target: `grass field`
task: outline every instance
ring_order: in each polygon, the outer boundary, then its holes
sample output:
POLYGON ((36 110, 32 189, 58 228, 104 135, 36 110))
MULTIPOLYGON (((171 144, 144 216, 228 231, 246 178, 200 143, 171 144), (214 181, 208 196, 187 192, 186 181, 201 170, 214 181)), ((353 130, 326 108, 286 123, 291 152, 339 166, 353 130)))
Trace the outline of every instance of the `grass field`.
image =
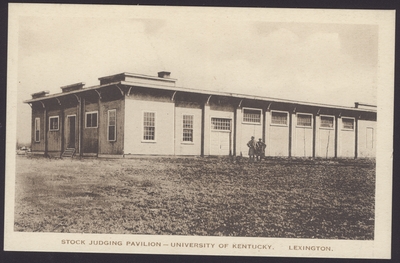
POLYGON ((176 235, 240 236, 298 238, 350 239, 373 240, 374 227, 375 160, 330 160, 269 159, 260 163, 248 163, 246 159, 233 160, 229 158, 160 158, 114 159, 52 159, 17 156, 15 215, 15 231, 40 232, 116 233, 176 235))

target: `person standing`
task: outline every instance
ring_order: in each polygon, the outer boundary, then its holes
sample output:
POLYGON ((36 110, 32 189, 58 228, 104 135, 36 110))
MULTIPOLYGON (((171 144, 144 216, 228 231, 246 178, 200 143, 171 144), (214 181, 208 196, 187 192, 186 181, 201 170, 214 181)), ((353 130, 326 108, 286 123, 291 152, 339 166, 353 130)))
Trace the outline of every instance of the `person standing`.
POLYGON ((262 138, 259 138, 259 140, 256 144, 256 155, 257 153, 256 157, 257 161, 261 161, 265 156, 265 151, 266 145, 262 140, 262 138))
POLYGON ((254 158, 256 153, 256 143, 254 139, 254 136, 251 136, 251 140, 247 143, 247 145, 249 148, 249 153, 248 151, 249 157, 249 162, 254 162, 254 158))

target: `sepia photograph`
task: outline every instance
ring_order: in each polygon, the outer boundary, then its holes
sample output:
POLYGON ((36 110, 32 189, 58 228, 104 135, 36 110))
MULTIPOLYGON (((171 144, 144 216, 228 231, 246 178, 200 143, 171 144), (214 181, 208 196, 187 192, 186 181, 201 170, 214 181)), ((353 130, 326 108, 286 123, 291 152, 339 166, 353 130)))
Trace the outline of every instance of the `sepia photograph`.
POLYGON ((117 6, 52 4, 9 4, 7 123, 5 250, 24 251, 266 256, 357 258, 390 258, 394 71, 394 10, 340 10, 197 7, 117 6))

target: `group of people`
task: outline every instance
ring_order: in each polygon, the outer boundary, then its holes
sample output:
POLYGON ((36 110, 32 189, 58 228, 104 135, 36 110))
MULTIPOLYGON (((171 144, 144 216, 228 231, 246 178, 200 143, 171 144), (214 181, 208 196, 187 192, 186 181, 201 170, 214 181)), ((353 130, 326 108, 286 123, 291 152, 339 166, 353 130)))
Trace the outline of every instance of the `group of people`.
POLYGON ((266 145, 262 140, 260 137, 258 142, 255 141, 255 137, 253 136, 251 136, 251 140, 247 143, 247 145, 249 148, 249 160, 250 162, 254 162, 255 157, 257 161, 261 161, 265 156, 265 151, 266 145))

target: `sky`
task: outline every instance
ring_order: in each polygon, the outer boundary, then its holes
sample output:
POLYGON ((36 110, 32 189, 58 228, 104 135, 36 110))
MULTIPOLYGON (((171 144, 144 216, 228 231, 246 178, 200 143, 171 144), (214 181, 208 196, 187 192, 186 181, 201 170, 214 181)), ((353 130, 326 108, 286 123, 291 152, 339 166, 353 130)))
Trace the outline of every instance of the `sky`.
POLYGON ((28 13, 18 17, 17 95, 18 141, 30 142, 30 106, 21 102, 31 98, 30 94, 47 89, 52 94, 61 92, 60 87, 79 82, 85 82, 87 87, 99 84, 99 77, 125 72, 156 76, 158 71, 171 71, 171 77, 177 79, 177 86, 197 89, 230 92, 353 107, 355 102, 377 104, 378 41, 379 31, 378 25, 342 23, 333 19, 326 23, 292 21, 286 17, 273 21, 262 15, 251 19, 251 10, 244 16, 237 16, 240 12, 226 12, 227 9, 220 9, 208 16, 208 12, 188 12, 194 9, 167 8, 158 16, 143 16, 133 12, 129 15, 120 14, 117 8, 103 16, 91 15, 89 11, 83 15, 60 15, 49 13, 42 15, 28 13))

